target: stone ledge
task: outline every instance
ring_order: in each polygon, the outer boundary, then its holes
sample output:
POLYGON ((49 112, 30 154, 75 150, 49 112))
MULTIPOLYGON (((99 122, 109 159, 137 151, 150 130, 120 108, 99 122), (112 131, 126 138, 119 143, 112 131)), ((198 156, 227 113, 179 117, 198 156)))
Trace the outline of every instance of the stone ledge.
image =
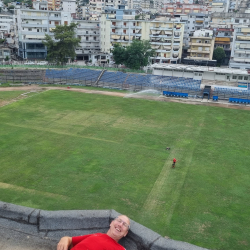
MULTIPOLYGON (((36 233, 46 232, 47 237, 51 238, 52 240, 57 241, 64 235, 74 233, 85 234, 97 232, 106 232, 109 227, 110 222, 117 216, 120 214, 114 210, 77 210, 51 211, 39 210, 27 207, 12 204, 3 202, 0 201, 0 217, 28 225, 30 224, 34 228, 36 228, 36 233)), ((206 249, 184 242, 182 242, 164 238, 157 233, 132 220, 131 221, 131 228, 127 236, 120 241, 119 243, 129 250, 199 250, 206 249)))

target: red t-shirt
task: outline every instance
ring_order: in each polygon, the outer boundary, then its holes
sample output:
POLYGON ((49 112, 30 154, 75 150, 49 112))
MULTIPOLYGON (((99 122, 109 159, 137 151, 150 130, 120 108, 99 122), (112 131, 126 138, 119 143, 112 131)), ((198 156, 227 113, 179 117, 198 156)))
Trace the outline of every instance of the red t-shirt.
POLYGON ((119 244, 113 239, 106 234, 98 233, 94 233, 96 234, 93 234, 81 236, 72 237, 72 243, 73 247, 72 250, 124 250, 126 249, 119 244))
POLYGON ((173 161, 175 164, 177 160, 174 158, 173 161))

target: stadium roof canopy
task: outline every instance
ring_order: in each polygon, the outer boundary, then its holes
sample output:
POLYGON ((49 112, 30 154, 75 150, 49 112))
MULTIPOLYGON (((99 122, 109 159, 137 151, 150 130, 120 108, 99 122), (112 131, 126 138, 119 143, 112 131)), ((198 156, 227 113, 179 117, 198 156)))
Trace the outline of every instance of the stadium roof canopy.
POLYGON ((206 66, 189 65, 181 64, 176 64, 156 63, 151 66, 152 68, 157 69, 181 70, 193 72, 211 72, 225 74, 245 75, 249 75, 248 70, 244 69, 225 68, 216 67, 206 66))

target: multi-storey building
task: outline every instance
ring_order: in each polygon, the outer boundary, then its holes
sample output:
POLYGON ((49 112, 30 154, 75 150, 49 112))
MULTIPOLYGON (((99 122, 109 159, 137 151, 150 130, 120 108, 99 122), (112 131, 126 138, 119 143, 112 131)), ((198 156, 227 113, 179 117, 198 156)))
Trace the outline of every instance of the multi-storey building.
POLYGON ((179 2, 177 3, 168 3, 168 2, 164 0, 162 3, 161 8, 161 13, 168 13, 172 15, 179 14, 186 14, 195 13, 199 14, 203 13, 204 14, 208 14, 208 8, 205 6, 197 4, 189 4, 183 3, 183 4, 179 2))
POLYGON ((35 0, 37 1, 33 1, 33 8, 36 10, 48 10, 48 2, 44 0, 35 0))
POLYGON ((246 27, 241 26, 243 27, 235 27, 234 32, 232 47, 231 54, 231 59, 229 65, 229 67, 233 68, 242 69, 250 69, 250 26, 244 26, 246 27))
POLYGON ((186 21, 184 39, 184 45, 185 47, 189 46, 190 39, 193 35, 196 30, 205 29, 209 27, 210 17, 210 15, 201 13, 190 13, 188 16, 188 20, 186 21))
POLYGON ((117 9, 119 5, 122 5, 122 0, 90 0, 89 3, 89 7, 88 5, 89 11, 89 15, 91 16, 96 15, 100 16, 101 14, 104 10, 104 8, 112 8, 117 9))
POLYGON ((175 3, 186 4, 192 4, 195 2, 192 0, 164 0, 164 3, 168 4, 167 3, 169 4, 174 3, 177 4, 175 3))
POLYGON ((213 0, 210 3, 209 10, 211 13, 220 12, 218 13, 223 12, 228 12, 229 2, 229 0, 213 0))
POLYGON ((76 0, 62 0, 62 10, 65 12, 70 12, 71 14, 75 14, 76 12, 77 5, 76 4, 76 0))
POLYGON ((234 29, 230 28, 219 28, 214 30, 215 32, 215 42, 214 49, 217 49, 215 48, 220 47, 224 49, 226 56, 223 62, 221 63, 224 65, 228 65, 229 63, 230 58, 231 54, 231 41, 233 37, 233 33, 234 29))
POLYGON ((105 56, 105 60, 107 56, 101 54, 100 49, 100 25, 99 27, 100 21, 74 20, 78 25, 77 26, 76 33, 77 37, 81 39, 79 45, 76 49, 76 58, 77 60, 92 61, 92 63, 101 62, 102 56, 105 56))
POLYGON ((2 39, 6 37, 9 37, 10 35, 15 36, 14 35, 14 34, 12 35, 11 32, 13 29, 13 15, 5 15, 1 14, 0 17, 0 38, 2 39))
POLYGON ((249 25, 250 23, 250 13, 212 13, 211 16, 211 21, 210 26, 216 28, 230 28, 232 24, 234 26, 243 25, 249 25))
POLYGON ((54 35, 51 32, 57 25, 70 24, 71 20, 71 15, 67 12, 34 10, 28 9, 19 9, 15 11, 15 16, 14 21, 15 23, 16 43, 18 51, 18 56, 22 59, 45 59, 46 57, 47 51, 45 47, 42 42, 45 38, 45 34, 54 35))
POLYGON ((128 0, 127 3, 128 9, 137 9, 141 8, 141 0, 128 0))
POLYGON ((113 47, 114 43, 119 43, 123 46, 128 46, 134 39, 141 40, 149 40, 151 45, 156 51, 156 56, 150 59, 154 62, 177 62, 180 60, 182 53, 182 45, 184 28, 184 24, 171 21, 158 21, 136 20, 125 19, 121 20, 117 19, 110 19, 104 13, 101 18, 101 51, 109 53, 113 47))
POLYGON ((210 30, 203 29, 195 31, 192 37, 190 37, 190 41, 189 45, 190 47, 188 50, 189 55, 185 58, 184 58, 183 62, 189 64, 200 64, 211 65, 217 62, 213 60, 212 59, 213 55, 215 38, 214 35, 214 31, 210 30))
POLYGON ((60 10, 61 8, 61 1, 59 0, 47 0, 48 2, 48 9, 51 10, 60 10))

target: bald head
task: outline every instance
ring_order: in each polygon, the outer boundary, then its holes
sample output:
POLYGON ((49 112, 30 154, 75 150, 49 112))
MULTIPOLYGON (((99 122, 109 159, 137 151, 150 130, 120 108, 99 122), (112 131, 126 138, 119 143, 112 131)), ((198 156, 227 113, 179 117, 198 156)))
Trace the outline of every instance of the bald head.
POLYGON ((130 222, 129 218, 125 215, 121 215, 117 217, 111 222, 110 227, 107 233, 107 235, 108 235, 116 241, 118 242, 121 238, 126 236, 129 230, 130 226, 130 222))

